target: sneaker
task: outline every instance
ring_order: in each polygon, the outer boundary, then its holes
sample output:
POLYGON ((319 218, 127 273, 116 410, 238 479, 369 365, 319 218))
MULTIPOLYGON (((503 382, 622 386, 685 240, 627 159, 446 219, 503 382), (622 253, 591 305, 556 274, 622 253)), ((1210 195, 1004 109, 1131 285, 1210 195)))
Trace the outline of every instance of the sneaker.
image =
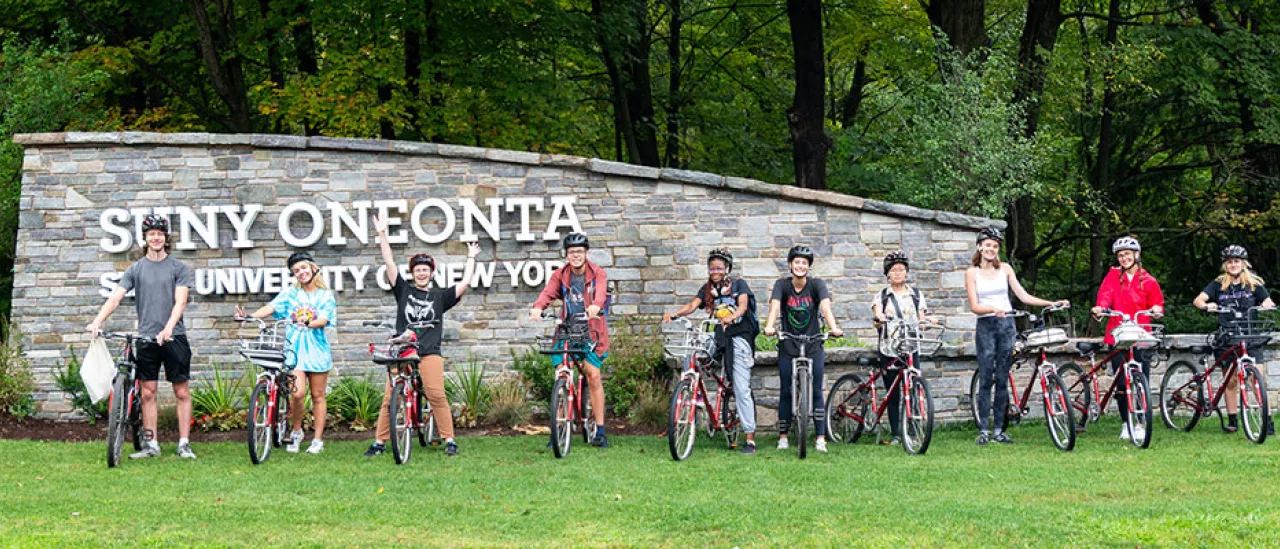
POLYGON ((988 431, 980 431, 980 432, 975 443, 980 446, 984 446, 988 444, 990 439, 990 435, 988 431))
POLYGON ((459 451, 458 446, 455 441, 448 441, 445 446, 445 456, 454 456, 458 455, 459 451))
POLYGON ((196 454, 192 450, 189 444, 180 444, 178 448, 178 457, 185 459, 196 459, 196 454))
POLYGON ((158 457, 161 455, 161 451, 158 445, 156 446, 147 445, 140 451, 129 455, 129 459, 143 459, 147 458, 158 457))
POLYGON ((1134 440, 1142 440, 1145 436, 1145 431, 1144 427, 1140 426, 1135 426, 1132 433, 1134 440))
POLYGON ((385 445, 380 443, 374 443, 368 448, 364 454, 365 457, 371 457, 379 455, 385 452, 385 445))
POLYGON ((300 449, 300 445, 303 438, 303 432, 299 430, 295 430, 290 434, 289 442, 286 447, 286 451, 290 453, 298 453, 300 449))
POLYGON ((756 444, 753 442, 748 442, 742 446, 741 453, 745 455, 756 455, 756 444))
POLYGON ((901 438, 898 436, 894 436, 889 440, 887 444, 892 446, 901 445, 901 438))
POLYGON ((321 453, 324 449, 324 441, 317 439, 313 439, 306 452, 310 454, 317 454, 321 453))
POLYGON ((1237 425, 1231 425, 1229 424, 1223 427, 1223 431, 1226 433, 1235 433, 1239 430, 1237 425))
POLYGON ((603 434, 597 434, 590 442, 591 445, 600 448, 604 449, 609 447, 607 437, 603 434))
POLYGON ((1131 435, 1129 425, 1126 423, 1122 425, 1121 432, 1119 436, 1120 439, 1127 441, 1131 440, 1131 435))
POLYGON ((825 453, 829 450, 827 450, 826 440, 820 438, 816 440, 815 449, 819 452, 825 453))
POLYGON ((998 443, 1005 444, 1014 444, 1014 441, 1006 433, 1002 431, 998 431, 992 439, 994 441, 998 443))
POLYGON ((777 450, 787 450, 789 447, 788 439, 784 438, 780 438, 777 445, 777 450))

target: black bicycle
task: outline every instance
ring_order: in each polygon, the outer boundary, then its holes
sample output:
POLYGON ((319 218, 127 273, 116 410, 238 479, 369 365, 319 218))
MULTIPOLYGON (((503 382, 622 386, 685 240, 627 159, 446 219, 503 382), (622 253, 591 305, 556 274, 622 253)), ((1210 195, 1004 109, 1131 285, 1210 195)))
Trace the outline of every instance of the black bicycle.
POLYGON ((155 434, 142 428, 140 381, 136 379, 136 361, 135 346, 139 343, 155 343, 156 339, 144 337, 129 333, 119 333, 101 332, 99 336, 109 340, 121 340, 125 342, 121 360, 116 363, 117 373, 114 378, 108 407, 107 464, 109 468, 115 468, 119 463, 125 438, 131 438, 135 451, 140 451, 145 443, 150 441, 155 434))

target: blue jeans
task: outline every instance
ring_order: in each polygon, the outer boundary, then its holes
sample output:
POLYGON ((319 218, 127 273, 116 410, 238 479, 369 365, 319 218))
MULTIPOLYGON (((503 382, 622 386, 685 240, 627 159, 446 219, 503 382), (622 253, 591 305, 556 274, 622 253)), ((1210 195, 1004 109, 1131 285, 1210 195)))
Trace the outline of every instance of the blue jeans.
MULTIPOLYGON (((778 356, 778 362, 780 386, 779 391, 778 426, 780 434, 786 434, 790 427, 793 408, 793 397, 791 390, 793 375, 793 363, 794 357, 789 356, 780 350, 778 356)), ((809 357, 811 359, 813 418, 815 426, 815 433, 819 436, 825 436, 825 409, 822 392, 824 386, 823 377, 825 353, 821 351, 809 357)))
POLYGON ((991 424, 988 418, 994 415, 995 431, 1004 431, 1009 401, 1008 377, 1012 362, 1016 332, 1013 317, 978 317, 975 336, 979 377, 978 395, 979 431, 988 431, 991 424), (993 384, 996 392, 992 405, 992 388, 993 384))

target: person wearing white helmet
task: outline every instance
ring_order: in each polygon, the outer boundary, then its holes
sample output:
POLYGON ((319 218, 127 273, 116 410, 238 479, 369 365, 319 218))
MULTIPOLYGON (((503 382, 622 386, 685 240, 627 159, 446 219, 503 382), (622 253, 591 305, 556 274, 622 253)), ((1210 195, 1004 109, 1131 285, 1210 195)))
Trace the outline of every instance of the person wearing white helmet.
MULTIPOLYGON (((1137 239, 1131 236, 1122 236, 1113 243, 1112 250, 1117 264, 1105 275, 1097 294, 1096 304, 1091 313, 1099 315, 1106 309, 1124 313, 1135 319, 1140 325, 1147 326, 1153 321, 1147 315, 1136 315, 1138 311, 1153 310, 1157 317, 1163 315, 1164 297, 1158 281, 1141 265, 1141 246, 1137 239)), ((1116 400, 1122 422, 1120 439, 1129 440, 1135 433, 1130 433, 1127 420, 1128 416, 1124 388, 1122 383, 1116 391, 1116 400)), ((1143 372, 1150 380, 1150 365, 1151 349, 1137 349, 1134 356, 1142 366, 1143 372)), ((1105 330, 1104 344, 1112 345, 1116 342, 1111 332, 1120 324, 1122 319, 1112 316, 1105 330)), ((1113 359, 1112 366, 1118 371, 1128 359, 1123 353, 1113 359)), ((1139 438, 1146 433, 1138 433, 1139 438)))

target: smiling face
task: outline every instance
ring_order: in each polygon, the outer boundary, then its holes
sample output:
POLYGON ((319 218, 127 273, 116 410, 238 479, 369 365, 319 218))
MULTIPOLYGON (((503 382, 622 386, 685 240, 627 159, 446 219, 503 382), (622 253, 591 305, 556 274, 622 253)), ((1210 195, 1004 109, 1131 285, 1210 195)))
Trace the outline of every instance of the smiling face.
POLYGON ((304 286, 309 285, 313 282, 316 273, 312 263, 305 261, 299 261, 292 267, 291 271, 295 279, 304 286))
POLYGON ((570 267, 575 270, 579 270, 583 268, 586 262, 587 248, 579 246, 567 248, 566 254, 570 267))
POLYGON ((793 276, 801 278, 806 277, 810 269, 810 262, 808 259, 801 257, 795 257, 790 263, 791 272, 793 276))
POLYGON ((993 239, 984 239, 979 245, 979 251, 983 260, 989 262, 994 263, 998 261, 1000 245, 1000 241, 993 239))
POLYGON ((1139 252, 1136 252, 1132 250, 1121 250, 1116 253, 1116 261, 1123 270, 1127 271, 1134 267, 1137 261, 1139 252))
POLYGON ((908 274, 908 268, 902 264, 894 264, 889 270, 887 275, 891 283, 895 285, 899 285, 904 284, 908 274))
POLYGON ((167 239, 167 235, 164 231, 157 229, 149 229, 144 235, 148 251, 157 252, 164 250, 167 239))
POLYGON ((728 272, 727 264, 723 260, 717 259, 713 259, 708 262, 708 272, 710 280, 715 283, 718 283, 724 280, 728 272))
POLYGON ((424 264, 420 264, 413 267, 411 271, 414 281, 415 286, 424 288, 429 285, 433 272, 432 268, 429 266, 424 264))
POLYGON ((1246 263, 1243 259, 1233 258, 1223 262, 1223 268, 1226 273, 1233 277, 1239 277, 1246 267, 1246 263))

